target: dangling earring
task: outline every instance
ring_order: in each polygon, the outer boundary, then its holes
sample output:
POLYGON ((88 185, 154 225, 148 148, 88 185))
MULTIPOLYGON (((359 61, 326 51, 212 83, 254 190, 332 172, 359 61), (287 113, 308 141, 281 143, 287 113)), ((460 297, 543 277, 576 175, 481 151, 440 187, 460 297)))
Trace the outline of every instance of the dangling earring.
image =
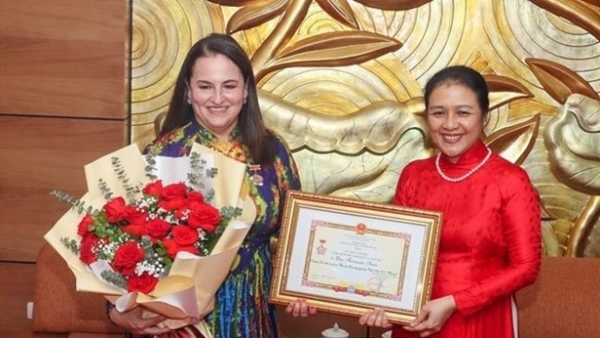
POLYGON ((192 102, 190 96, 189 98, 189 94, 186 99, 187 104, 190 105, 191 105, 192 102))
POLYGON ((243 104, 246 104, 247 103, 247 99, 248 98, 244 97, 243 102, 243 104))

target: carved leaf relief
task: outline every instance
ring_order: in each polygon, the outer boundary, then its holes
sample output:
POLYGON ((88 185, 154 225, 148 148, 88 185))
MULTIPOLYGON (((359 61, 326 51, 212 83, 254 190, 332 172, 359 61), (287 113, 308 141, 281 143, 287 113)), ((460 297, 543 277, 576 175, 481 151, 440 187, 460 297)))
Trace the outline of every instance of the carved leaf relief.
POLYGON ((307 148, 303 148, 294 152, 294 157, 298 162, 306 164, 299 167, 304 190, 323 194, 382 203, 389 203, 394 193, 401 170, 410 162, 414 160, 431 156, 431 151, 425 148, 422 132, 416 129, 411 129, 404 133, 393 149, 385 154, 377 154, 366 151, 350 157, 337 152, 330 152, 324 153, 314 152, 307 148), (313 170, 317 167, 321 170, 313 170))
POLYGON ((240 7, 250 5, 254 3, 261 2, 261 0, 205 0, 209 2, 210 2, 224 6, 229 6, 240 7))
POLYGON ((288 103, 269 93, 261 91, 260 96, 261 107, 266 124, 284 137, 292 150, 298 149, 306 146, 314 151, 323 152, 337 151, 346 154, 356 154, 366 150, 379 154, 385 153, 394 148, 403 133, 410 129, 424 130, 424 125, 422 119, 416 115, 411 113, 399 103, 394 101, 381 101, 370 105, 354 113, 343 116, 336 116, 316 113, 304 108, 288 103))
POLYGON ((354 13, 348 2, 345 0, 317 0, 317 2, 322 9, 333 18, 339 22, 345 25, 355 29, 360 29, 354 13))
POLYGON ((531 2, 544 9, 558 16, 566 18, 574 24, 582 28, 600 40, 600 13, 596 7, 596 9, 591 6, 599 6, 599 2, 596 0, 564 0, 560 1, 552 0, 530 0, 531 2))
POLYGON ((412 9, 417 8, 428 3, 433 0, 387 0, 383 1, 379 0, 355 0, 355 2, 362 4, 368 7, 375 8, 383 10, 403 11, 412 9))
POLYGON ((532 149, 533 149, 539 128, 540 120, 540 114, 537 114, 526 121, 497 130, 486 138, 486 142, 492 150, 511 162, 517 164, 521 165, 532 149))
POLYGON ((550 96, 563 105, 569 96, 576 93, 587 96, 594 99, 599 99, 598 95, 592 87, 580 76, 566 67, 556 63, 546 60, 530 58, 525 60, 529 67, 540 83, 550 96))
POLYGON ((286 9, 287 0, 273 0, 269 1, 261 1, 239 9, 231 18, 228 22, 227 29, 228 34, 230 34, 258 26, 280 15, 286 9))
POLYGON ((490 110, 494 109, 517 99, 533 97, 533 94, 526 87, 517 81, 508 77, 491 74, 485 74, 484 77, 490 93, 490 110))
POLYGON ((398 49, 403 45, 395 39, 369 32, 359 31, 350 31, 348 32, 329 32, 316 35, 304 39, 285 49, 267 64, 265 72, 269 72, 281 68, 297 66, 314 66, 321 67, 328 66, 335 67, 361 63, 375 58, 398 49))
POLYGON ((490 109, 491 110, 495 109, 516 100, 533 97, 533 94, 523 85, 519 82, 513 79, 507 77, 494 74, 483 74, 489 91, 490 109))

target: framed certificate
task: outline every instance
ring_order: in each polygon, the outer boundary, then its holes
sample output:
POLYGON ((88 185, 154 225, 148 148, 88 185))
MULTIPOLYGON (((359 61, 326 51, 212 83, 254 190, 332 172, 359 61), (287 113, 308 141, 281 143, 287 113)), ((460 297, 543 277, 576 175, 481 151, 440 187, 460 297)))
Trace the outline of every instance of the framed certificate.
POLYGON ((368 310, 377 307, 385 309, 391 322, 406 323, 414 319, 422 306, 429 300, 436 258, 442 217, 441 213, 312 194, 289 190, 286 199, 275 260, 270 302, 285 305, 299 298, 306 298, 309 304, 320 311, 355 316, 359 316, 368 310))

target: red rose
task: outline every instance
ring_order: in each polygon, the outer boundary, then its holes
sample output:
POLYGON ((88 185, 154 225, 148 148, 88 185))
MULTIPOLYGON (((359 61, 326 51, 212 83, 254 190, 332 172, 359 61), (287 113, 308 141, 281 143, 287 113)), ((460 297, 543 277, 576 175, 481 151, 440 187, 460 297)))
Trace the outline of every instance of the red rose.
POLYGON ((82 237, 90 233, 90 227, 94 224, 94 220, 92 219, 91 215, 87 214, 83 218, 78 225, 78 232, 77 230, 78 235, 82 236, 82 237))
POLYGON ((197 242, 199 238, 198 231, 195 229, 187 226, 179 225, 172 228, 173 240, 180 246, 190 246, 197 242))
POLYGON ((130 225, 123 226, 120 228, 122 232, 133 235, 135 237, 141 237, 145 235, 148 235, 148 230, 146 226, 146 224, 128 224, 130 225))
POLYGON ((144 253, 142 249, 137 242, 129 241, 122 245, 116 250, 115 255, 114 261, 112 263, 113 268, 118 272, 125 276, 129 276, 133 274, 135 270, 137 263, 142 261, 144 257, 144 253))
POLYGON ((153 291, 158 281, 157 278, 150 275, 145 271, 141 276, 133 275, 128 279, 127 284, 127 290, 130 292, 138 291, 147 294, 153 291))
POLYGON ((83 237, 81 241, 81 245, 79 255, 80 260, 86 264, 91 264, 97 260, 96 256, 95 251, 97 247, 100 242, 107 242, 101 239, 91 232, 83 237))
POLYGON ((143 210, 139 210, 138 208, 131 206, 127 208, 126 213, 125 219, 130 223, 133 224, 143 224, 146 222, 147 216, 147 212, 143 210))
POLYGON ((188 217, 188 223, 191 227, 203 229, 205 232, 210 233, 214 231, 221 220, 221 216, 218 210, 212 206, 208 204, 198 204, 190 213, 188 217))
POLYGON ((182 198, 177 198, 179 199, 165 200, 160 200, 158 203, 159 206, 164 209, 170 211, 177 210, 185 206, 186 204, 186 200, 182 198))
POLYGON ((175 240, 167 239, 163 241, 163 244, 166 250, 167 250, 167 254, 170 258, 174 259, 178 252, 182 251, 191 253, 196 255, 200 254, 199 253, 196 247, 192 246, 181 246, 176 243, 175 240))
POLYGON ((121 197, 117 197, 110 200, 104 205, 103 210, 105 211, 107 220, 112 223, 112 222, 116 222, 124 220, 127 215, 128 209, 124 199, 121 197))
POLYGON ((187 195, 189 206, 190 208, 194 208, 193 207, 192 205, 196 205, 198 203, 204 204, 204 199, 203 195, 199 192, 195 191, 189 191, 187 195))
POLYGON ((184 183, 174 183, 176 184, 171 184, 165 187, 164 188, 160 195, 161 198, 168 201, 173 200, 175 200, 186 199, 187 187, 184 183))
POLYGON ((150 221, 146 224, 147 232, 153 239, 164 239, 168 234, 171 229, 171 224, 161 219, 155 219, 150 221))
POLYGON ((89 265, 97 260, 94 252, 93 251, 93 245, 89 244, 87 245, 82 245, 80 249, 79 256, 80 260, 84 263, 89 265))
POLYGON ((143 193, 148 195, 155 196, 159 196, 161 193, 163 189, 162 182, 162 180, 157 180, 157 181, 147 184, 142 190, 143 193))

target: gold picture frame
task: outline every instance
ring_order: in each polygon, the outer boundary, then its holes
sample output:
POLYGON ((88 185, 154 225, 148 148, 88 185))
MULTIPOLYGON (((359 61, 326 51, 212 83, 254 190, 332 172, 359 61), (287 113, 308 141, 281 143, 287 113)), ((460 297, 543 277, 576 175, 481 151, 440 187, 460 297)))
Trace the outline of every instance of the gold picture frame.
POLYGON ((416 317, 420 309, 430 298, 442 218, 442 213, 388 205, 295 191, 288 191, 286 198, 276 253, 270 298, 271 303, 286 305, 298 298, 306 298, 310 305, 321 311, 358 317, 368 310, 377 307, 385 309, 391 323, 408 323, 416 317))

